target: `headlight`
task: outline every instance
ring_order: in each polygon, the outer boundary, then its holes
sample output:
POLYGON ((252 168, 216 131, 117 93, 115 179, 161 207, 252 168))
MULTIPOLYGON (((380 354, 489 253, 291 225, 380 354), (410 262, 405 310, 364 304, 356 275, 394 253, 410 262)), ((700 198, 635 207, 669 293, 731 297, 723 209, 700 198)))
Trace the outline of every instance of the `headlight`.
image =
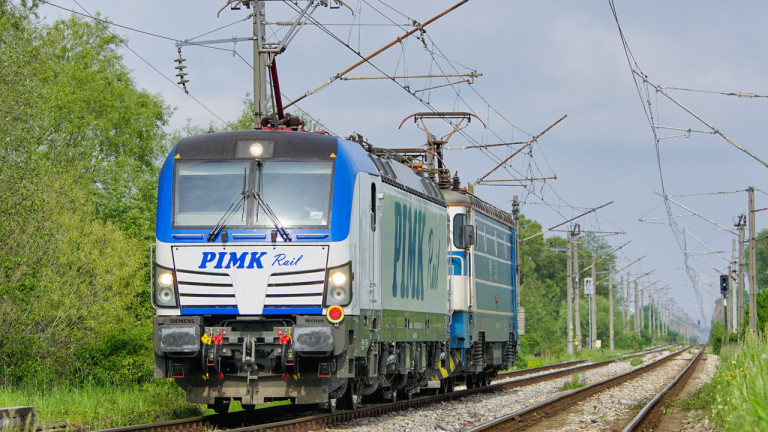
POLYGON ((173 282, 173 274, 169 271, 163 271, 159 274, 158 279, 158 285, 162 287, 168 287, 172 286, 173 282))
POLYGON ((255 158, 259 157, 263 154, 264 150, 264 149, 261 143, 256 142, 252 144, 251 144, 249 148, 249 151, 251 155, 255 158))
POLYGON ((351 282, 352 278, 351 267, 351 262, 338 267, 329 268, 326 274, 326 305, 347 305, 350 303, 352 294, 351 289, 351 282))
POLYGON ((155 264, 153 277, 154 281, 153 285, 154 291, 154 299, 157 306, 162 307, 177 307, 177 301, 176 290, 174 280, 174 274, 172 269, 165 268, 155 264))
POLYGON ((343 271, 339 270, 337 270, 331 274, 330 279, 331 284, 338 287, 344 285, 346 281, 346 275, 343 271))

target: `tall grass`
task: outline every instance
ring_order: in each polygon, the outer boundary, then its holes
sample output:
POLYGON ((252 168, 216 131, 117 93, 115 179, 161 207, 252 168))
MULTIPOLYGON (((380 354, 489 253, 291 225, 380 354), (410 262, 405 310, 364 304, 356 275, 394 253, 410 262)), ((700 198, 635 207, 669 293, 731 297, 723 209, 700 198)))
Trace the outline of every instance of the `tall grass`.
POLYGON ((87 430, 108 428, 149 423, 203 415, 206 411, 203 405, 186 403, 184 393, 172 380, 156 380, 143 385, 138 385, 109 387, 90 385, 74 388, 42 389, 31 386, 19 388, 0 387, 0 406, 34 406, 40 424, 47 425, 65 423, 71 428, 81 427, 87 430))
POLYGON ((724 344, 721 350, 721 362, 712 384, 714 388, 714 399, 709 416, 723 431, 749 431, 768 430, 768 370, 768 328, 760 335, 747 335, 744 340, 730 344, 724 344))

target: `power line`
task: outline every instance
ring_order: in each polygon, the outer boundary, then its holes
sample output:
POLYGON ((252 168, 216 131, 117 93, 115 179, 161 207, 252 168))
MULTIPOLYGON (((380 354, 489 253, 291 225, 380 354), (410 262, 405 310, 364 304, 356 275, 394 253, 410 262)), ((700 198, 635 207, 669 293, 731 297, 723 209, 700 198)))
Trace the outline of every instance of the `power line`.
POLYGON ((768 98, 768 95, 762 95, 756 94, 752 92, 728 92, 718 91, 704 90, 685 88, 676 87, 668 86, 659 86, 663 89, 666 89, 682 91, 702 93, 713 94, 717 94, 727 96, 734 96, 740 98, 768 98))
MULTIPOLYGON (((148 61, 134 50, 121 38, 109 29, 110 22, 100 19, 98 19, 88 12, 77 0, 72 0, 88 15, 83 15, 98 22, 102 25, 105 30, 117 38, 123 46, 134 54, 148 66, 163 77, 164 79, 168 81, 175 87, 182 91, 184 91, 181 87, 172 80, 166 76, 148 61)), ((187 93, 187 95, 191 98, 207 111, 223 123, 230 124, 230 123, 224 120, 191 94, 187 93)))
POLYGON ((649 84, 641 70, 629 46, 620 24, 615 6, 614 0, 608 0, 616 24, 631 74, 654 138, 654 144, 661 187, 664 198, 663 202, 667 215, 667 221, 680 250, 683 254, 683 260, 684 268, 697 297, 700 315, 705 319, 710 315, 705 313, 702 292, 699 286, 697 277, 689 263, 690 256, 688 252, 686 233, 677 222, 673 215, 665 183, 661 159, 660 144, 661 139, 658 135, 653 112, 654 106, 651 102, 649 84))
MULTIPOLYGON (((89 18, 96 21, 135 32, 158 38, 176 42, 178 39, 165 36, 131 27, 115 23, 92 15, 87 12, 85 14, 65 7, 60 6, 49 1, 43 0, 42 3, 47 4, 56 8, 70 12, 70 13, 89 18)), ((84 10, 83 6, 76 2, 74 2, 84 10)))

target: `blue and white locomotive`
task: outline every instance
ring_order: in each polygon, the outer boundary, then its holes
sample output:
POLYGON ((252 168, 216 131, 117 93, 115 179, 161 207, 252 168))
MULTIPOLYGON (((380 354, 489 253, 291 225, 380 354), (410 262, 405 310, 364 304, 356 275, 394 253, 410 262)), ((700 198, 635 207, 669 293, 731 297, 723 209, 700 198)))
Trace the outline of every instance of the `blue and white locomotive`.
POLYGON ((392 400, 422 391, 451 391, 458 380, 469 387, 487 384, 492 376, 513 364, 517 346, 516 224, 512 217, 455 185, 439 186, 416 168, 358 143, 325 134, 286 130, 254 130, 205 134, 182 139, 167 158, 160 174, 153 276, 155 378, 175 378, 192 402, 210 404, 218 413, 227 411, 231 398, 248 407, 272 400, 290 399, 297 404, 320 404, 333 410, 339 402, 351 410, 367 395, 392 400))

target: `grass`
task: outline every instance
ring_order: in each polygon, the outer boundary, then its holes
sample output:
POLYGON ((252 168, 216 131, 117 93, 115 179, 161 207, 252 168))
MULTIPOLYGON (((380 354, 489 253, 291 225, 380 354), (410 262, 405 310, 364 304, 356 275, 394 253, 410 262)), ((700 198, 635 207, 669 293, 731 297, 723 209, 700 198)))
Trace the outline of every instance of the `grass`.
POLYGON ((0 387, 0 406, 34 406, 39 422, 44 425, 67 423, 70 428, 81 427, 88 430, 134 425, 204 415, 208 410, 202 405, 186 403, 184 393, 172 380, 156 380, 146 384, 120 387, 85 386, 77 388, 63 388, 48 390, 36 388, 16 388, 0 387))
POLYGON ((632 357, 629 362, 632 367, 638 366, 644 362, 644 360, 642 356, 637 356, 639 357, 632 357))
POLYGON ((641 401, 627 406, 627 409, 632 411, 636 411, 640 410, 646 406, 650 400, 651 399, 645 399, 641 401))
POLYGON ((682 409, 691 411, 694 410, 708 410, 712 405, 715 400, 716 390, 714 383, 707 383, 693 392, 685 398, 680 400, 675 403, 676 406, 682 409))
POLYGON ((720 352, 720 365, 712 382, 711 396, 702 396, 708 403, 703 405, 708 409, 708 418, 724 431, 766 430, 768 423, 768 404, 764 401, 768 400, 768 328, 760 335, 747 335, 745 339, 736 343, 724 344, 720 352))
POLYGON ((586 385, 581 381, 581 378, 579 374, 574 373, 571 377, 571 379, 565 382, 560 390, 561 391, 567 391, 583 387, 586 385))
POLYGON ((623 350, 619 349, 612 351, 606 349, 596 350, 583 349, 576 352, 572 356, 564 355, 546 355, 540 356, 530 355, 523 353, 519 353, 519 358, 514 367, 501 372, 504 372, 527 369, 578 360, 587 360, 597 362, 608 360, 617 354, 630 352, 633 350, 623 350))
MULTIPOLYGON (((88 430, 111 428, 151 423, 214 414, 215 412, 204 405, 188 403, 184 391, 169 379, 151 381, 147 384, 112 387, 89 385, 77 388, 63 388, 44 390, 35 387, 19 388, 0 387, 0 407, 21 406, 34 406, 40 425, 50 425, 65 423, 72 429, 82 428, 88 430)), ((242 411, 241 402, 232 400, 229 412, 242 411)), ((268 403, 258 407, 287 404, 288 400, 268 403)))

